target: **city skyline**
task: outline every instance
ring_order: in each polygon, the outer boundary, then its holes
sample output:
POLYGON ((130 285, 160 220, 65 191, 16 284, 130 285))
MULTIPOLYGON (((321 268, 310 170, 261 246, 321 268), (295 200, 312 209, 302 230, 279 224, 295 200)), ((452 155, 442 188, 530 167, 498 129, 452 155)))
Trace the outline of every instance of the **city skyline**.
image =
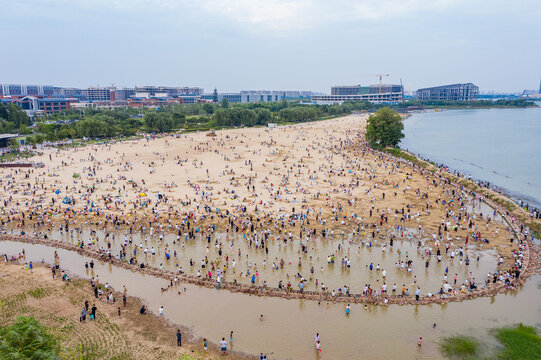
POLYGON ((388 73, 387 83, 403 83, 407 90, 452 83, 473 82, 483 91, 514 92, 537 88, 540 76, 541 40, 537 35, 540 29, 541 4, 532 0, 511 4, 500 1, 479 1, 474 4, 460 0, 348 1, 327 2, 311 0, 236 0, 204 0, 196 2, 165 0, 134 1, 118 0, 110 2, 102 0, 70 2, 62 0, 21 1, 15 2, 0 0, 3 11, 0 18, 8 35, 3 42, 3 48, 12 50, 0 59, 0 65, 4 70, 0 82, 19 84, 51 84, 69 87, 108 86, 113 83, 119 88, 139 85, 198 86, 210 91, 216 87, 223 92, 234 92, 247 89, 284 89, 327 92, 331 86, 343 84, 376 84, 378 79, 367 74, 388 73))

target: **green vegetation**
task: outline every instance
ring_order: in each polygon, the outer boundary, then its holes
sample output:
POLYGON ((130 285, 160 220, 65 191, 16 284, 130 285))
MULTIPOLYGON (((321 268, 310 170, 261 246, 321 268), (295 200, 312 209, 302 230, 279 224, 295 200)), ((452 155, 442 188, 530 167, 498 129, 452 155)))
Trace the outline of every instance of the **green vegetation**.
POLYGON ((501 328, 496 330, 496 339, 504 345, 504 349, 498 354, 500 359, 513 360, 518 360, 541 359, 541 338, 533 327, 521 325, 520 323, 518 326, 511 328, 501 328))
MULTIPOLYGON (((130 137, 140 132, 167 132, 181 130, 188 132, 239 126, 263 126, 271 122, 289 124, 311 121, 348 114, 354 111, 375 111, 385 107, 381 104, 374 104, 367 101, 345 102, 340 105, 316 105, 284 100, 277 102, 265 103, 231 104, 224 98, 221 103, 187 104, 173 104, 161 105, 157 108, 139 108, 121 107, 113 109, 97 108, 86 108, 82 110, 70 109, 57 114, 41 115, 33 125, 24 111, 16 104, 0 105, 0 133, 19 133, 27 136, 27 145, 41 144, 45 141, 59 141, 68 139, 130 137)), ((534 103, 520 99, 516 100, 481 101, 456 103, 446 101, 432 102, 421 102, 411 101, 387 106, 402 111, 411 106, 448 108, 479 107, 519 107, 534 106, 534 103)))
POLYGON ((541 358, 541 339, 534 328, 520 324, 514 327, 496 329, 492 331, 498 341, 502 344, 502 348, 497 348, 494 355, 488 356, 480 348, 485 347, 474 338, 462 335, 443 338, 440 344, 440 350, 443 355, 452 359, 469 360, 488 359, 515 360, 537 360, 541 358))
POLYGON ((369 144, 372 148, 381 149, 390 146, 396 147, 400 141, 404 136, 403 131, 404 127, 401 116, 396 111, 386 107, 384 107, 376 112, 375 114, 370 115, 367 124, 365 137, 369 144))
POLYGON ((427 167, 428 163, 417 158, 417 157, 398 148, 385 148, 387 149, 383 149, 383 151, 392 155, 396 157, 404 159, 418 166, 423 167, 427 167))
POLYGON ((443 355, 450 358, 461 359, 474 359, 477 357, 479 344, 478 341, 473 338, 465 336, 456 336, 444 338, 440 345, 440 349, 443 355))
POLYGON ((8 360, 21 360, 25 359, 34 360, 49 360, 58 359, 61 350, 57 339, 47 331, 47 329, 32 317, 28 317, 20 316, 11 326, 0 328, 0 358, 8 360))
POLYGON ((28 132, 27 128, 25 128, 31 124, 30 118, 27 115, 18 105, 14 104, 9 104, 6 106, 0 103, 0 133, 16 133, 22 130, 25 132, 28 132))
POLYGON ((11 151, 0 155, 0 162, 11 162, 20 159, 24 159, 29 158, 35 155, 35 153, 31 151, 23 151, 13 150, 11 151))

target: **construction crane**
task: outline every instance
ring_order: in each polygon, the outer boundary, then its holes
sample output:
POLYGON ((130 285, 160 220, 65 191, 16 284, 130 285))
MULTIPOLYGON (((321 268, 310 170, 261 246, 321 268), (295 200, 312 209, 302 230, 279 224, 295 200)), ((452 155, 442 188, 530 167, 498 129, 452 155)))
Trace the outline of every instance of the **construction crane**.
POLYGON ((391 75, 389 74, 375 74, 372 76, 378 76, 379 78, 379 94, 381 94, 382 84, 382 79, 383 77, 387 77, 391 75))
POLYGON ((387 77, 391 75, 389 74, 365 74, 360 76, 374 76, 379 77, 379 94, 381 94, 382 85, 382 81, 383 77, 387 77))

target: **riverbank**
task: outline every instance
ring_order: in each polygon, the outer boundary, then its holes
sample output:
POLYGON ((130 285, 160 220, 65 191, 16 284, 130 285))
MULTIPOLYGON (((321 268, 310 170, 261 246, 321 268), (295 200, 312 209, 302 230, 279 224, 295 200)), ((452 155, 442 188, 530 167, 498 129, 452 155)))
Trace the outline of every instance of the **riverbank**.
MULTIPOLYGON (((126 305, 123 304, 122 293, 114 290, 115 303, 107 303, 104 296, 96 298, 88 281, 70 276, 70 282, 62 281, 60 274, 61 269, 57 271, 57 279, 53 280, 50 269, 42 264, 34 264, 32 271, 25 267, 26 261, 22 259, 6 263, 2 258, 0 264, 0 326, 6 326, 14 322, 17 316, 32 316, 42 323, 60 340, 64 355, 68 358, 103 359, 181 359, 191 360, 221 358, 216 345, 210 342, 208 352, 203 350, 202 339, 195 339, 183 328, 182 347, 178 347, 176 341, 177 326, 152 314, 149 309, 146 315, 140 315, 139 311, 142 305, 140 300, 128 295, 126 305), (96 320, 80 322, 80 315, 86 299, 90 306, 97 305, 96 320)), ((233 354, 229 354, 228 359, 243 359, 248 357, 233 354)), ((107 279, 103 279, 102 287, 107 279)))

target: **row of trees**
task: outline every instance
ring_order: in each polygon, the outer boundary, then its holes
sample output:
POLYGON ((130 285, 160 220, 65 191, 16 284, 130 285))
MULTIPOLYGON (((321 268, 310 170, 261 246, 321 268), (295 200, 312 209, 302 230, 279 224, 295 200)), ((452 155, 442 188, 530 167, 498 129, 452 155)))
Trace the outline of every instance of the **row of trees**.
POLYGON ((18 133, 21 129, 25 130, 31 123, 30 119, 24 111, 16 104, 11 103, 6 106, 4 104, 0 104, 0 133, 18 133))

